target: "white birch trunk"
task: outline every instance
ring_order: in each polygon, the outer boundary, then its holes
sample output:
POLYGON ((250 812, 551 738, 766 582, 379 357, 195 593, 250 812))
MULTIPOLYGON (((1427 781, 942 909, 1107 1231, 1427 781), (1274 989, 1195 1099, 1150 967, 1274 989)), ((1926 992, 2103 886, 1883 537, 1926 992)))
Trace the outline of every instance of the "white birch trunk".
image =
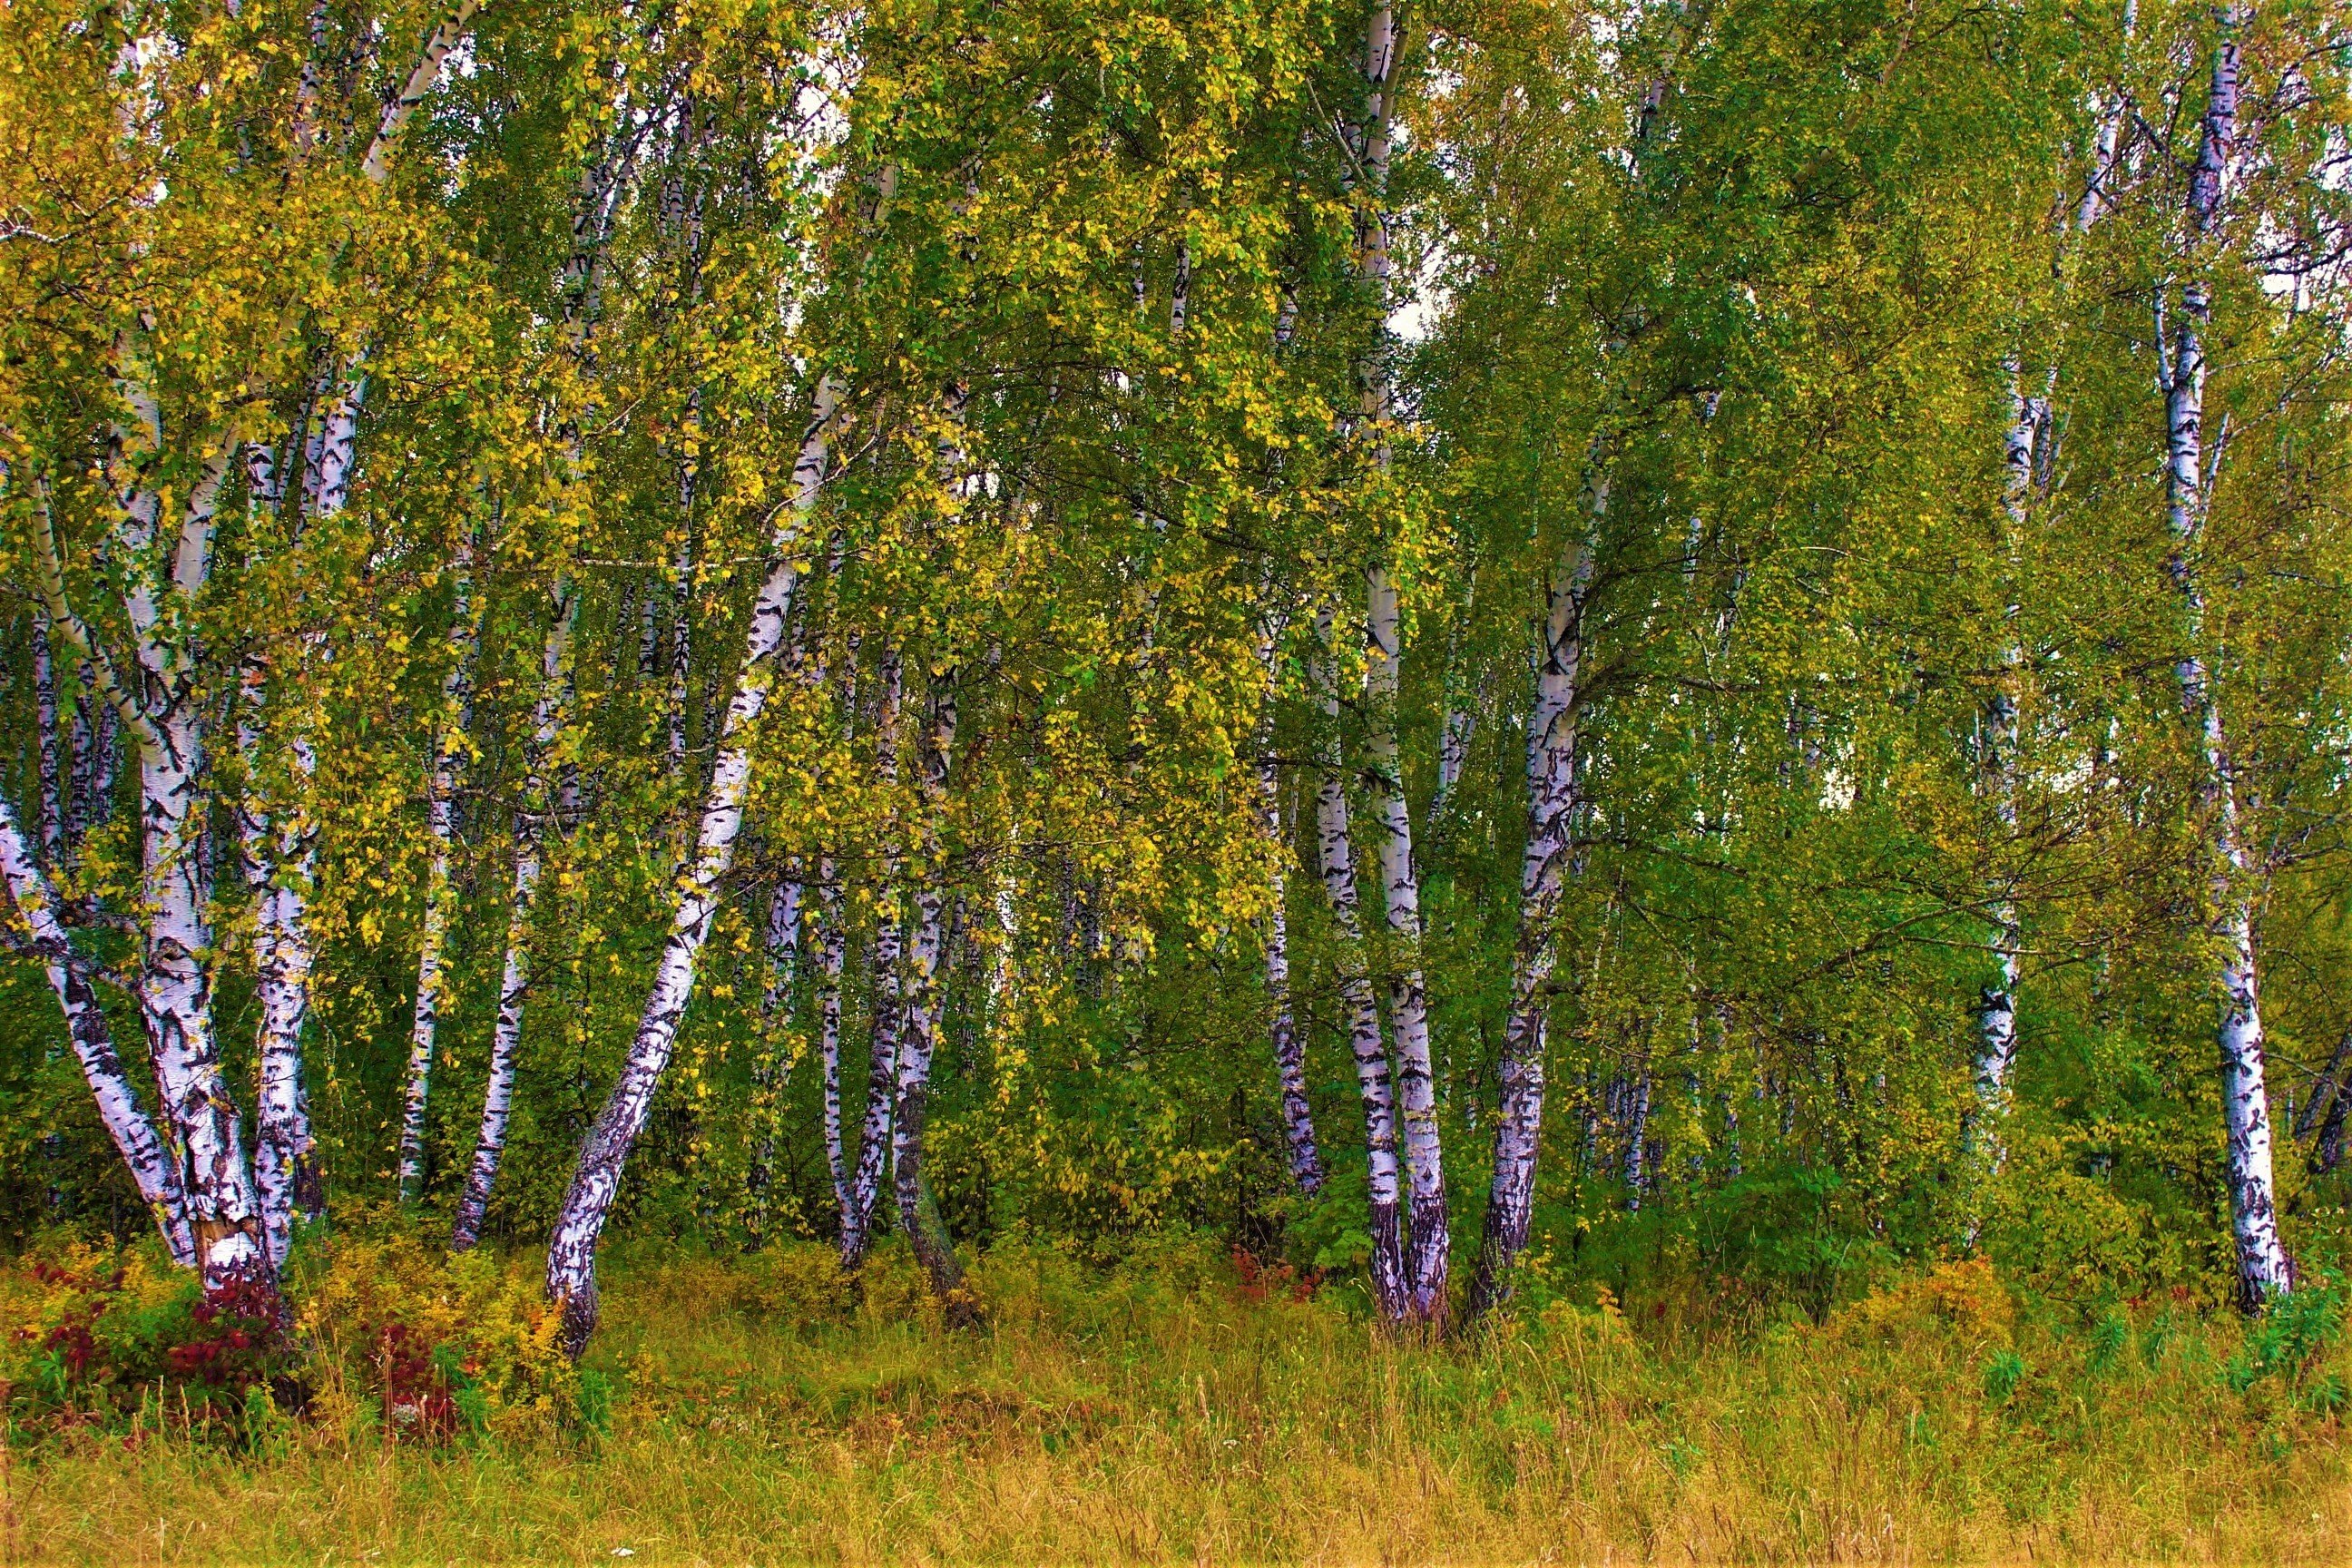
MULTIPOLYGON (((903 911, 898 902, 904 885, 904 852, 895 848, 886 858, 884 871, 885 896, 877 910, 869 965, 873 981, 867 1096, 858 1145, 855 1152, 841 1220, 840 1252, 845 1268, 860 1267, 872 1242, 871 1229, 891 1136, 903 1016, 903 911)), ((877 775, 886 788, 897 782, 904 671, 898 649, 886 647, 879 658, 880 698, 877 745, 877 775)))
MULTIPOLYGON (((312 966, 308 924, 308 896, 315 877, 315 836, 300 809, 269 810, 259 777, 263 739, 259 719, 266 700, 265 670, 250 661, 244 670, 238 739, 246 773, 246 795, 238 811, 244 875, 254 909, 257 997, 260 1014, 256 1047, 258 1070, 254 1178, 262 1205, 264 1238, 274 1268, 286 1260, 295 1219, 315 1220, 323 1211, 323 1182, 310 1121, 302 1068, 302 1045, 312 966)), ((297 779, 306 784, 316 773, 309 742, 298 737, 288 746, 297 779)))
POLYGON ((565 1346, 575 1357, 583 1351, 599 1314, 593 1263, 596 1243, 617 1191, 628 1152, 644 1126, 693 990, 698 957, 719 911, 721 889, 740 832, 751 764, 751 731, 768 701, 786 640, 800 569, 797 553, 804 525, 815 507, 830 456, 830 429, 842 391, 829 374, 820 384, 794 471, 793 500, 771 547, 778 557, 753 607, 743 661, 721 730, 694 858, 679 873, 671 928, 637 1031, 611 1096, 583 1145, 572 1182, 555 1219, 548 1256, 547 1293, 563 1315, 565 1346))
POLYGON ((781 1119, 779 1093, 792 1064, 779 1060, 776 1037, 778 1014, 790 1015, 801 935, 802 883, 795 869, 789 869, 771 894, 763 947, 770 973, 761 1005, 761 1035, 752 1072, 753 1111, 756 1121, 746 1184, 752 1200, 755 1231, 765 1230, 781 1119))
MULTIPOLYGON (((1259 800, 1262 824, 1269 859, 1268 880, 1269 909, 1265 941, 1265 968, 1271 1035, 1292 1181, 1301 1194, 1310 1195, 1320 1190, 1325 1179, 1307 1089, 1303 1045, 1297 1034, 1291 999, 1286 914, 1288 842, 1282 820, 1279 765, 1273 753, 1273 708, 1276 657, 1284 622, 1279 615, 1266 626, 1259 643, 1259 659, 1266 679, 1266 716, 1260 728, 1259 800)), ((1000 894, 1000 914, 1010 935, 1012 914, 1009 888, 1000 894)))
POLYGON ((61 863, 64 848, 64 826, 62 735, 59 725, 58 685, 47 610, 37 606, 32 620, 31 645, 37 713, 37 834, 43 865, 53 868, 61 863))
POLYGON ((915 758, 924 821, 917 838, 923 863, 916 888, 914 931, 907 957, 906 1026, 898 1055, 891 1137, 895 1191, 900 1223, 938 1297, 944 1302, 950 1326, 968 1326, 977 1321, 977 1305, 963 1288, 962 1269, 922 1178, 923 1142, 930 1073, 936 1052, 940 997, 940 972, 943 931, 938 825, 944 806, 950 758, 959 716, 953 672, 933 680, 929 729, 915 758))
POLYGON ((791 994, 796 980, 802 925, 803 885, 795 870, 782 878, 771 896, 764 948, 770 973, 761 1006, 762 1019, 772 1021, 781 1013, 790 1013, 791 994))
POLYGON ((1291 1002, 1286 913, 1287 878, 1283 864, 1288 849, 1282 827, 1278 765, 1269 757, 1260 763, 1260 800, 1266 835, 1276 858, 1268 875, 1269 907, 1265 951, 1265 982, 1271 1014, 1271 1042, 1277 1070, 1282 1112, 1293 1182, 1300 1193, 1310 1196, 1320 1190, 1325 1181, 1307 1088, 1303 1044, 1298 1037, 1291 1002))
MULTIPOLYGON (((2117 167, 2121 134, 2129 102, 2119 85, 2102 108, 2094 142, 2091 174, 2076 211, 2075 225, 2077 231, 2087 231, 2113 208, 2112 185, 2117 167)), ((2136 33, 2137 0, 2125 0, 2121 35, 2127 43, 2136 33)))
MULTIPOLYGON (((1584 647, 1583 620, 1593 572, 1593 542, 1590 537, 1564 552, 1552 571, 1534 700, 1527 730, 1528 823, 1511 1000, 1498 1070, 1501 1092, 1494 1142, 1494 1169, 1479 1258, 1467 1309, 1473 1321, 1509 1299, 1514 1263, 1528 1244, 1546 1086, 1546 1052, 1559 907, 1570 870, 1576 814, 1580 681, 1584 647)), ((1597 482, 1592 496, 1596 522, 1606 491, 1597 482)), ((1589 1125, 1588 1145, 1598 1132, 1589 1125)))
MULTIPOLYGON (((274 1281, 238 1112, 223 1076, 211 1007, 213 941, 204 866, 205 739, 187 618, 209 575, 214 514, 227 452, 214 458, 192 493, 160 585, 143 571, 134 576, 125 600, 136 644, 144 913, 142 1010, 166 1118, 174 1136, 197 1260, 207 1296, 274 1281)), ((133 561, 156 549, 161 498, 134 480, 125 489, 121 542, 133 561)), ((121 448, 152 454, 160 447, 160 417, 124 348, 122 389, 138 427, 124 432, 121 448)))
MULTIPOLYGON (((1337 675, 1327 654, 1324 670, 1326 733, 1318 802, 1318 859, 1327 896, 1332 909, 1337 949, 1338 989, 1346 1012, 1366 1125, 1368 1169, 1368 1231, 1373 1246, 1369 1268, 1375 1305, 1386 1323, 1402 1323, 1414 1313, 1402 1214, 1396 1113, 1389 1058, 1367 963, 1338 724, 1337 675)), ((1321 623, 1327 649, 1331 631, 1328 609, 1321 623)))
POLYGON ((541 868, 542 846, 552 817, 548 766, 560 735, 572 623, 578 603, 577 594, 559 580, 550 630, 544 644, 524 798, 514 823, 516 847, 505 955, 482 1112, 467 1182, 452 1223, 451 1250, 465 1251, 478 1243, 501 1158, 510 1116, 525 1005, 530 982, 530 924, 541 868))
POLYGON ((129 1170, 175 1262, 192 1268, 197 1259, 179 1167, 142 1106, 137 1090, 114 1047, 110 1031, 88 973, 74 955, 58 915, 58 903, 6 801, 0 798, 0 868, 63 1010, 68 1036, 104 1126, 129 1170))
POLYGON ((851 1206, 844 1147, 840 1061, 841 983, 846 941, 837 869, 832 856, 820 858, 817 921, 819 974, 817 993, 819 1045, 823 1075, 823 1136, 837 1214, 847 1215, 851 1206))
POLYGON ((398 1189, 402 1203, 414 1203, 420 1194, 425 1179, 427 1120, 432 1070, 436 1054, 439 1015, 445 991, 443 974, 448 930, 457 792, 467 750, 471 710, 472 667, 478 638, 471 596, 470 550, 462 546, 456 567, 455 597, 448 637, 450 666, 445 677, 440 730, 435 738, 427 796, 429 858, 399 1152, 398 1189))
POLYGON ((87 658, 77 664, 78 695, 73 705, 70 734, 71 780, 66 832, 68 847, 78 849, 88 830, 99 825, 110 791, 112 767, 100 762, 101 734, 110 741, 115 710, 99 694, 95 672, 87 658), (99 782, 102 773, 109 782, 103 792, 99 782))
MULTIPOLYGON (((2198 731, 2205 763, 2200 785, 2215 935, 2220 952, 2215 982, 2222 1007, 2218 1038, 2228 1149, 2227 1163, 2242 1299, 2250 1308, 2293 1288, 2293 1268, 2278 1231, 2252 905, 2259 876, 2243 845, 2229 734, 2204 650, 2206 605, 2195 560, 2209 507, 2203 437, 2204 339, 2210 319, 2210 291, 2200 279, 2185 288, 2178 331, 2167 343, 2162 313, 2158 315, 2159 372, 2167 404, 2168 521, 2173 540, 2167 569, 2181 602, 2188 647, 2175 667, 2185 714, 2198 731)), ((2195 241, 2205 241, 2215 229, 2236 131, 2241 47, 2232 31, 2218 46, 2198 161, 2192 174, 2189 212, 2195 241)))
MULTIPOLYGON (((1974 1084, 1977 1102, 1968 1132, 1968 1152, 1979 1191, 1973 1194, 1967 1241, 1973 1247, 1980 1226, 1984 1184, 1999 1174, 2005 1162, 2005 1127, 2013 1099, 2009 1078, 2016 1048, 2015 1010, 2022 936, 2014 902, 2005 894, 1994 902, 1990 952, 1996 974, 1979 994, 1974 1084)), ((2019 699, 2024 657, 2013 631, 2021 609, 2012 599, 2005 615, 2010 625, 1993 691, 1982 714, 1985 771, 2004 837, 2013 837, 2017 823, 2019 699)), ((2012 416, 2004 441, 2003 514, 2009 535, 2007 553, 2013 568, 2027 520, 2039 411, 2021 385, 2021 368, 2013 359, 2008 366, 2012 416)))
POLYGON ((1392 955, 1389 989, 1405 1167, 1410 1187, 1408 1264, 1414 1317, 1442 1332, 1447 1312, 1450 1237, 1426 996, 1420 957, 1422 933, 1412 831, 1395 725, 1401 660, 1401 616, 1397 590, 1383 568, 1367 573, 1369 653, 1366 692, 1372 720, 1365 741, 1367 774, 1381 827, 1379 856, 1392 955))
POLYGON ((1646 1162, 1648 1128, 1654 1081, 1645 1058, 1642 1070, 1628 1097, 1627 1140, 1623 1165, 1627 1213, 1639 1213, 1649 1174, 1646 1162))
MULTIPOLYGON (((685 778, 690 700, 692 584, 695 567, 690 536, 681 543, 675 562, 672 592, 672 657, 667 700, 667 751, 673 778, 685 778)), ((681 487, 690 495, 690 480, 681 487)))
POLYGON ((393 143, 437 81, 446 57, 465 33, 482 0, 458 0, 444 13, 426 40, 397 95, 383 107, 375 135, 363 156, 362 172, 371 183, 382 184, 389 175, 388 155, 393 143))

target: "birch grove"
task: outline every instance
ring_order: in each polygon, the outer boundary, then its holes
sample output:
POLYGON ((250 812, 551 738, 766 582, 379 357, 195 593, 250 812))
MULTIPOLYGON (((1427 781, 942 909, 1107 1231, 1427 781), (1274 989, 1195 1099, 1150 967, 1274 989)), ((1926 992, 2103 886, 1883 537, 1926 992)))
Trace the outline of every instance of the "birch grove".
POLYGON ((264 1302, 345 1195, 453 1248, 528 1252, 574 1356, 597 1331, 599 1247, 614 1236, 690 1236, 720 1249, 821 1242, 856 1290, 919 1275, 943 1324, 983 1322, 992 1243, 1050 1237, 1097 1260, 1181 1231, 1405 1335, 1464 1335, 1666 1259, 1825 1315, 1852 1261, 1975 1253, 2017 1276, 2265 1310, 2336 1248, 2351 1089, 2341 765, 2352 724, 2342 406, 2351 395, 2345 58, 2326 19, 2294 6, 1610 5, 1306 7, 574 4, 74 8, 34 0, 0 28, 0 642, 8 651, 0 841, 18 1007, 0 1049, 1 1205, 12 1226, 138 1228, 215 1297, 264 1302))

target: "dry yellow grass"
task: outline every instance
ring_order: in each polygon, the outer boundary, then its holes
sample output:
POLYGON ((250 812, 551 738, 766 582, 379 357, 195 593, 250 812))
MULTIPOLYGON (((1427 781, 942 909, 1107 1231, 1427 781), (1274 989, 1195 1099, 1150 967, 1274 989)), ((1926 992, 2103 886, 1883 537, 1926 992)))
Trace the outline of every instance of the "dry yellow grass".
POLYGON ((428 1447, 388 1444, 373 1421, 303 1428, 263 1457, 167 1437, 128 1450, 118 1434, 53 1439, 15 1454, 6 1481, 5 1550, 9 1562, 178 1563, 1314 1563, 2341 1562, 2352 1559, 2352 1503, 2339 1422, 2275 1378, 2233 1393, 2221 1373, 2242 1331, 2234 1322, 2139 1312, 2126 1339, 2018 1324, 1985 1278, 1949 1270, 1813 1324, 1645 1339, 1612 1311, 1556 1308, 1473 1348, 1394 1346, 1327 1303, 1244 1303, 1213 1272, 1173 1259, 1098 1275, 1046 1254, 1004 1251, 982 1266, 992 1327, 954 1336, 930 1323, 893 1264, 877 1272, 864 1306, 837 1322, 795 1322, 771 1273, 677 1258, 615 1268, 596 1359, 623 1391, 605 1436, 428 1447), (1986 1367, 2014 1354, 2014 1390, 1986 1367))

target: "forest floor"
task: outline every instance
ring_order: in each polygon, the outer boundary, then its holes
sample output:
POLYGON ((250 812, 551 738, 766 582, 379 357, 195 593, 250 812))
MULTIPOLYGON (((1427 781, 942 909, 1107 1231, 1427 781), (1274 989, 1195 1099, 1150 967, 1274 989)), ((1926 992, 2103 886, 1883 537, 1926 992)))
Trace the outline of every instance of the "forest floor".
POLYGON ((975 1273, 989 1327, 945 1332, 895 1258, 872 1269, 860 1304, 811 1315, 791 1270, 649 1253, 608 1268, 604 1324, 589 1360, 594 1418, 539 1433, 395 1441, 378 1404, 349 1403, 257 1442, 120 1425, 16 1429, 1 1462, 0 1556, 12 1563, 740 1563, 2352 1561, 2340 1358, 2168 1303, 2044 1322, 1973 1265, 1911 1278, 1816 1321, 1757 1312, 1734 1327, 1645 1302, 1628 1314, 1603 1292, 1555 1302, 1465 1347, 1391 1344, 1326 1293, 1314 1299, 1195 1246, 1102 1271, 1049 1252, 999 1248, 975 1273))

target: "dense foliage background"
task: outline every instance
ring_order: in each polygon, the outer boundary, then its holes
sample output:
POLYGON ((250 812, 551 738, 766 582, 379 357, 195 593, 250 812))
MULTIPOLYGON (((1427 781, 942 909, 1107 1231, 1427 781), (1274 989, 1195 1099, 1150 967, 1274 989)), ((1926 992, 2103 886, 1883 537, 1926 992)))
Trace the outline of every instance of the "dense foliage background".
POLYGON ((2212 1304, 2279 1287, 2248 1254, 2251 1102, 2216 1062, 2238 957, 2259 966, 2264 1181, 2285 1250, 2310 1280, 2345 1249, 2347 903, 2343 796, 2352 698, 2343 19, 2327 6, 1747 0, 1382 7, 1347 4, 499 0, 458 8, 18 1, 0 25, 1 789, 71 938, 69 963, 20 914, 0 1017, 0 1228, 141 1230, 142 1211, 51 987, 82 973, 193 1194, 224 1104, 259 1136, 272 889, 301 893, 310 992, 292 1023, 326 1205, 403 1199, 438 1226, 466 1192, 505 997, 514 1096, 487 1234, 543 1243, 625 1059, 646 1062, 647 993, 715 841, 702 810, 732 753, 750 770, 682 1025, 619 1185, 614 1226, 734 1250, 843 1233, 824 1102, 853 1176, 875 1041, 898 1031, 936 1045, 926 1081, 883 1076, 944 1231, 966 1249, 1058 1238, 1104 1262, 1185 1227, 1380 1296, 1360 998, 1404 1104, 1405 1185, 1448 1214, 1456 1300, 1477 1257, 1517 1015, 1549 1070, 1519 1299, 1681 1279, 1817 1312, 1890 1264, 1982 1254, 2040 1293, 2088 1307, 2177 1289, 2212 1304), (153 1068, 201 1006, 217 1037, 212 1125, 153 1068), (1303 1192, 1273 1020, 1287 1010, 1324 1183, 1303 1192), (1555 776, 1556 898, 1529 890, 1530 774, 1555 776), (2201 467, 2179 473, 2185 322, 2200 327, 2201 467), (782 562, 794 595, 766 655, 753 599, 782 562), (1364 910, 1334 915, 1332 802, 1364 910), (1412 1015, 1426 991, 1426 1106, 1416 1110, 1412 1015), (1988 1066, 1989 1017, 2013 1006, 2013 1056, 1988 1066))

